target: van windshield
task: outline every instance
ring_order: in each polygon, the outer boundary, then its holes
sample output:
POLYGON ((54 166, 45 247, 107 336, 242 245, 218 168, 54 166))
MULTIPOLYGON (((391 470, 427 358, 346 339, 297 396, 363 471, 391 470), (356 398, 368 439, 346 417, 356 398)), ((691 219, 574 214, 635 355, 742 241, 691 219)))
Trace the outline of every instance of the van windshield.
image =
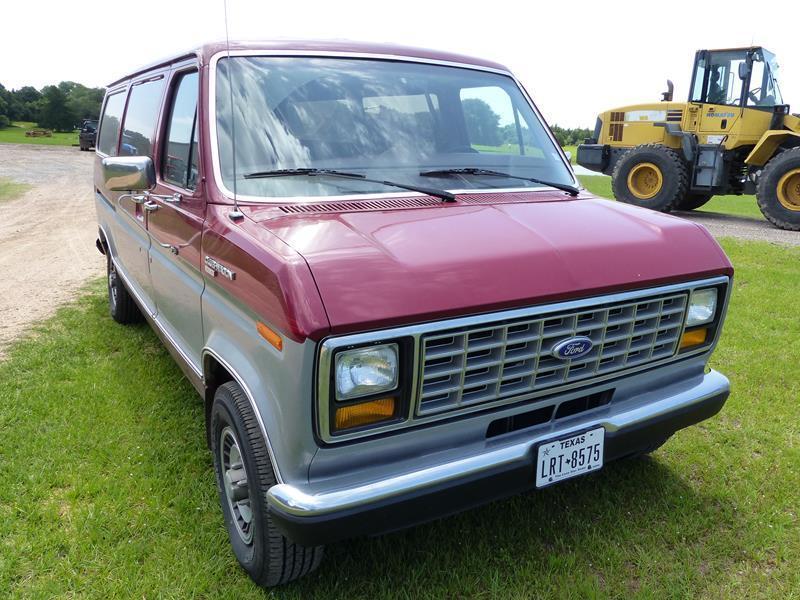
POLYGON ((574 179, 544 127, 513 79, 501 74, 464 68, 384 60, 299 57, 231 57, 218 60, 215 95, 218 160, 224 187, 246 197, 305 197, 397 192, 379 183, 351 179, 293 176, 246 179, 247 174, 286 169, 333 169, 363 174, 369 178, 451 189, 542 188, 540 183, 473 173, 424 173, 452 169, 483 169, 573 186, 574 179))

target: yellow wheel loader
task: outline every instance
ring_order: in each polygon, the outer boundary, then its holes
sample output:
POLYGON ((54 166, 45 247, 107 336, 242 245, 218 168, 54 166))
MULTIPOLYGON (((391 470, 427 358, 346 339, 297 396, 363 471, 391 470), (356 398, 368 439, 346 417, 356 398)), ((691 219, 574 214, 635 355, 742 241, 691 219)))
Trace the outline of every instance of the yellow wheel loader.
POLYGON ((778 66, 772 53, 761 47, 697 51, 688 102, 673 102, 673 86, 670 81, 660 103, 634 105, 610 110, 599 115, 592 138, 578 147, 577 162, 582 166, 611 176, 613 192, 617 200, 660 211, 691 210, 700 207, 716 194, 756 194, 760 210, 771 223, 783 229, 800 230, 800 115, 791 115, 781 96, 778 84, 778 66))

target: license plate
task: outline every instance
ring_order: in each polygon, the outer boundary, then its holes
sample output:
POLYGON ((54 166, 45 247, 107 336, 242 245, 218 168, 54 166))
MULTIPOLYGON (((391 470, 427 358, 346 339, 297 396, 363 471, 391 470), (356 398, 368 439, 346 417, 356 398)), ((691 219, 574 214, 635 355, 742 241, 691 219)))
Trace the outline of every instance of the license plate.
POLYGON ((583 432, 569 437, 542 443, 538 446, 536 480, 536 487, 541 488, 577 476, 600 469, 603 463, 604 428, 600 427, 592 430, 583 432))

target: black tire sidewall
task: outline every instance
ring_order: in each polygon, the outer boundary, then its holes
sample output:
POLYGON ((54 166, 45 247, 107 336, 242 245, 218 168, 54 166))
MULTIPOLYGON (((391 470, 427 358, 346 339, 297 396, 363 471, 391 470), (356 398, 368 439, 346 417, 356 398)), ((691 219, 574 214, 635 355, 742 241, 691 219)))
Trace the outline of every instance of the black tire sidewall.
POLYGON ((118 273, 116 274, 114 287, 116 288, 117 294, 117 298, 116 303, 114 300, 110 275, 113 267, 113 263, 110 255, 107 255, 107 273, 106 278, 109 309, 110 314, 115 320, 119 321, 119 307, 120 289, 121 281, 118 273))
POLYGON ((701 207, 707 203, 713 196, 709 196, 696 194, 687 194, 683 199, 676 203, 673 209, 683 211, 690 211, 701 207))
POLYGON ((679 199, 683 198, 686 192, 686 175, 679 158, 667 147, 636 147, 622 156, 616 167, 612 179, 612 186, 615 198, 620 201, 640 207, 663 212, 668 212, 674 208, 679 199), (649 199, 641 199, 635 196, 628 188, 628 177, 633 167, 643 163, 652 163, 658 167, 662 175, 662 187, 654 197, 649 199))
POLYGON ((213 403, 211 417, 211 434, 213 459, 219 498, 230 542, 238 561, 251 577, 257 580, 261 578, 262 567, 269 558, 265 540, 267 529, 266 491, 261 484, 263 478, 253 457, 252 443, 243 419, 229 390, 224 385, 218 389, 213 403), (225 426, 230 426, 235 432, 244 461, 251 492, 251 506, 253 513, 253 536, 250 544, 245 544, 238 534, 223 488, 223 476, 219 453, 220 435, 225 426))
POLYGON ((780 153, 768 162, 759 179, 757 189, 757 201, 762 214, 772 223, 779 228, 793 230, 800 230, 800 211, 794 211, 786 208, 779 202, 777 186, 780 180, 789 170, 800 169, 800 147, 780 153))

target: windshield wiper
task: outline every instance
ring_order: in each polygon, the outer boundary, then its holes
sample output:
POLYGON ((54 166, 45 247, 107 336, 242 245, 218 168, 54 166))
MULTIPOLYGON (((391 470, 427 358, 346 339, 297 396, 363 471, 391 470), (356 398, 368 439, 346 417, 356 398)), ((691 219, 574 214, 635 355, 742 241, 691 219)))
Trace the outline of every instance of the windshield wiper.
POLYGON ((464 168, 454 168, 440 169, 421 171, 419 175, 429 177, 446 177, 452 175, 478 175, 507 178, 527 181, 561 190, 566 192, 573 196, 577 196, 580 192, 579 188, 570 185, 547 181, 531 177, 519 176, 503 172, 488 169, 469 167, 464 168))
POLYGON ((293 169, 279 169, 249 173, 244 175, 244 179, 255 179, 275 177, 298 176, 306 176, 335 177, 347 179, 354 179, 409 190, 440 198, 447 202, 455 202, 455 195, 445 190, 385 180, 369 178, 362 174, 351 172, 328 169, 314 168, 297 168, 293 169))

